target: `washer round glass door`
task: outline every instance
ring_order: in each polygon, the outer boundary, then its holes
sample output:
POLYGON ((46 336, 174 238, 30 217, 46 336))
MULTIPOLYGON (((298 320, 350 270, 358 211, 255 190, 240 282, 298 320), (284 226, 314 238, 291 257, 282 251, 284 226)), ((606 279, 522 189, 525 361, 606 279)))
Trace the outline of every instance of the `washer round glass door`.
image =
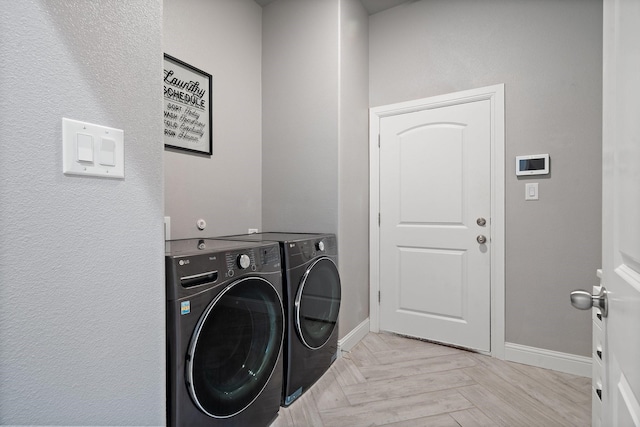
POLYGON ((338 271, 334 262, 329 257, 321 257, 308 268, 302 278, 295 300, 295 318, 297 331, 304 345, 311 349, 319 349, 328 341, 337 324, 341 298, 341 285, 338 271))
POLYGON ((217 418, 227 418, 235 415, 247 408, 260 394, 267 384, 277 364, 284 336, 283 307, 281 299, 275 288, 267 281, 261 278, 254 277, 239 280, 229 285, 211 302, 201 317, 194 331, 188 352, 186 370, 189 392, 195 404, 207 415, 217 418))

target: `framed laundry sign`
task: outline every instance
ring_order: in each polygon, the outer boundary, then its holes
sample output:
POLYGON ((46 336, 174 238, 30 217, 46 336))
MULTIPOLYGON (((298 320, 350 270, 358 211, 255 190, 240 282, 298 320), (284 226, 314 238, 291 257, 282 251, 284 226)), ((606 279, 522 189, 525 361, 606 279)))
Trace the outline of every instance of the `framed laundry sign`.
POLYGON ((164 145, 168 147, 196 153, 212 155, 213 150, 212 129, 212 94, 213 80, 211 75, 169 55, 164 54, 164 145))

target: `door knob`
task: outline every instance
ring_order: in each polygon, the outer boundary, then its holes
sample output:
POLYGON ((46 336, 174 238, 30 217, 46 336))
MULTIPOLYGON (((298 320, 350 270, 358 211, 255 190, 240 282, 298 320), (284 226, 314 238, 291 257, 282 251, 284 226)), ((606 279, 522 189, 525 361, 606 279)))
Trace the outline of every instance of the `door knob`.
POLYGON ((485 236, 483 235, 478 235, 476 239, 479 244, 485 244, 487 240, 485 236))
POLYGON ((600 309, 603 317, 607 317, 608 309, 607 290, 603 287, 597 295, 593 295, 589 292, 584 290, 578 290, 572 291, 570 295, 571 303, 576 309, 587 310, 595 307, 600 309))
POLYGON ((478 226, 485 226, 486 224, 486 219, 481 217, 477 218, 477 222, 476 220, 478 226))

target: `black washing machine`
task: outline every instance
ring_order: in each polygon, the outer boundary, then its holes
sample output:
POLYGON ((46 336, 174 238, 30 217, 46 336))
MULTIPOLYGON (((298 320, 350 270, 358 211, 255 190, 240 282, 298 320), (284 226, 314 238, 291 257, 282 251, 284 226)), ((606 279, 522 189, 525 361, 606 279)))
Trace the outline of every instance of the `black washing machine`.
POLYGON ((337 266, 337 240, 334 234, 284 233, 271 232, 224 237, 221 238, 256 242, 277 241, 280 245, 283 267, 286 326, 286 333, 284 353, 284 371, 282 405, 288 406, 313 385, 327 370, 337 357, 338 319, 341 297, 341 284, 337 266))
POLYGON ((285 327, 280 250, 278 243, 229 241, 210 239, 187 239, 170 241, 166 243, 167 347, 167 401, 168 425, 173 427, 266 426, 276 418, 279 410, 283 373, 282 349, 285 327))

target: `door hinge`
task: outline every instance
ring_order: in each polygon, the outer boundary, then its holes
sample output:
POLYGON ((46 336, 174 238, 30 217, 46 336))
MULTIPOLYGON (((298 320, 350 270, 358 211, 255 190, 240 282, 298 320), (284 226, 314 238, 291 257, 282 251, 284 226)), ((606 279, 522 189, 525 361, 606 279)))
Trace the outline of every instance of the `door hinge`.
POLYGON ((378 301, 380 304, 381 300, 381 293, 379 290, 378 295, 378 301))
POLYGON ((378 217, 378 224, 380 228, 381 222, 381 216, 379 212, 378 217))
POLYGON ((381 143, 381 136, 379 133, 378 138, 378 146, 380 149, 381 143))

